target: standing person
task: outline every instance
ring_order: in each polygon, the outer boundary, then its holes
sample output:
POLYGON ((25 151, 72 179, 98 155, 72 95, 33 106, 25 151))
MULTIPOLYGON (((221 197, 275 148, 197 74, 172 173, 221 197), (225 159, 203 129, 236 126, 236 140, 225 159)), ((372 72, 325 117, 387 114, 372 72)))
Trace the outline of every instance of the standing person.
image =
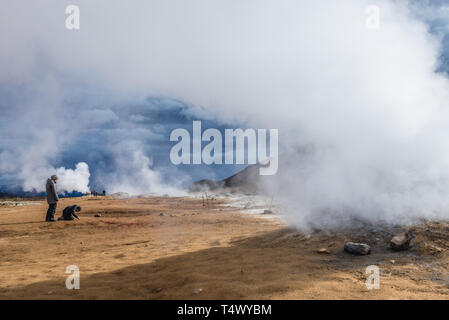
POLYGON ((49 205, 46 216, 46 220, 45 221, 49 222, 53 222, 55 221, 54 216, 56 210, 57 204, 59 200, 58 195, 56 189, 56 185, 58 178, 56 175, 52 175, 47 181, 46 186, 47 201, 49 205))
POLYGON ((106 196, 106 191, 104 189, 102 193, 103 193, 103 196, 106 196))

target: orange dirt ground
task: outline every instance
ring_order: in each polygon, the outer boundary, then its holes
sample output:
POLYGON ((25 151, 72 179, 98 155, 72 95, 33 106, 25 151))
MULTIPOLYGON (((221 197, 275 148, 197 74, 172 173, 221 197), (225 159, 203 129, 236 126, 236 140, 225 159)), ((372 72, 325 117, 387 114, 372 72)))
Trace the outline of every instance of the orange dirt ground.
POLYGON ((185 197, 176 198, 122 199, 84 197, 60 200, 56 216, 60 215, 64 207, 75 203, 82 206, 81 220, 50 223, 43 222, 47 206, 44 201, 35 201, 43 205, 0 206, 0 299, 433 299, 447 299, 449 292, 447 279, 449 275, 448 268, 449 229, 446 223, 424 223, 416 228, 416 237, 413 250, 397 253, 386 249, 387 234, 373 230, 335 233, 320 231, 307 235, 291 230, 278 220, 240 213, 237 209, 219 206, 224 200, 212 200, 209 208, 203 207, 201 199, 185 197), (362 257, 350 256, 342 251, 343 243, 349 240, 366 240, 372 245, 373 254, 362 257), (369 265, 380 266, 380 290, 368 290, 365 285, 365 268, 369 265), (81 290, 67 290, 65 269, 70 265, 77 265, 80 270, 81 290), (318 252, 323 248, 327 249, 325 253, 318 252), (99 212, 102 217, 94 217, 99 212))

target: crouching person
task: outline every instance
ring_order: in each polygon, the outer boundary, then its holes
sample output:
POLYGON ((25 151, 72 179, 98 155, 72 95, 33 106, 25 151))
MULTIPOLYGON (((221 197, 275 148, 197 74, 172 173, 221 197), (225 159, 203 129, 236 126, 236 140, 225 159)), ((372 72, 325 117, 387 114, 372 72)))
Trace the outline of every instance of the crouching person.
POLYGON ((80 220, 79 216, 76 214, 79 213, 81 211, 81 207, 76 205, 72 205, 74 206, 69 206, 64 209, 61 217, 58 218, 58 220, 74 220, 74 218, 80 220))

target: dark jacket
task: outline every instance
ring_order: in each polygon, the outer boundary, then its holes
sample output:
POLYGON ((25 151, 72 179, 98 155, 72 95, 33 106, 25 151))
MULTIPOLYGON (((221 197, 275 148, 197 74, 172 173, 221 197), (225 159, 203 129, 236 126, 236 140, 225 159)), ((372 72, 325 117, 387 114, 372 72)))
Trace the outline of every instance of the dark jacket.
POLYGON ((64 219, 65 220, 73 220, 73 216, 74 217, 78 219, 79 219, 78 215, 76 213, 76 209, 79 207, 76 205, 72 205, 74 206, 69 206, 64 209, 62 215, 62 216, 64 219))
POLYGON ((56 187, 54 182, 50 179, 48 179, 46 184, 46 188, 47 200, 48 204, 53 204, 57 203, 59 199, 56 191, 56 187))

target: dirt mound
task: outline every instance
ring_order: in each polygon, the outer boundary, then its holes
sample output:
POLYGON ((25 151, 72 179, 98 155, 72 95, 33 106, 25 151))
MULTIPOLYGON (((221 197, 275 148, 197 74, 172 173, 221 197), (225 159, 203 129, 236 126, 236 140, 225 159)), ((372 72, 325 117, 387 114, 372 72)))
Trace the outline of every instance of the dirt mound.
POLYGON ((241 171, 225 179, 216 181, 216 180, 203 179, 194 183, 189 187, 189 191, 194 192, 198 192, 211 190, 226 189, 233 189, 232 192, 247 193, 254 193, 263 191, 259 188, 263 178, 263 180, 270 179, 265 176, 259 176, 259 170, 261 165, 257 164, 255 165, 251 165, 247 167, 241 171))

